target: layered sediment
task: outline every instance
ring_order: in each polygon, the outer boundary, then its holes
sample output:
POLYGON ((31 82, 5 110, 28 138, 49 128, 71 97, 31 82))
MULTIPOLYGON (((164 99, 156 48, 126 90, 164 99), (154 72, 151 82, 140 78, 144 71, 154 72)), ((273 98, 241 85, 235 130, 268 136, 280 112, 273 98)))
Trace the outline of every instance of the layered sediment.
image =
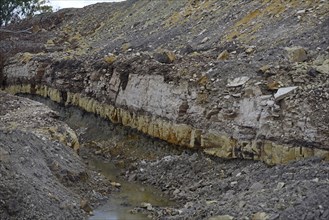
POLYGON ((56 89, 43 86, 37 86, 33 88, 29 85, 23 85, 21 86, 11 86, 6 89, 8 92, 16 94, 22 93, 38 95, 48 98, 56 102, 79 107, 89 112, 94 113, 104 118, 109 120, 113 123, 118 123, 138 130, 150 136, 161 139, 173 144, 196 149, 200 149, 209 154, 224 158, 235 158, 261 160, 269 164, 279 164, 291 161, 314 156, 323 157, 329 159, 329 152, 325 149, 321 149, 312 147, 283 144, 277 144, 271 141, 265 140, 237 140, 227 135, 199 129, 188 124, 182 123, 176 123, 160 117, 147 114, 131 112, 129 110, 100 102, 92 98, 76 93, 64 93, 56 89))

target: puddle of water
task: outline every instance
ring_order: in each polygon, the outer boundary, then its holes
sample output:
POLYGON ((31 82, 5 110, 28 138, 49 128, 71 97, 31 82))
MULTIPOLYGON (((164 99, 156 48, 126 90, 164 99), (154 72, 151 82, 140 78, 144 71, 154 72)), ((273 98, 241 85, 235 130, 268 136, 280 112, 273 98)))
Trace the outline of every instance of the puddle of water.
POLYGON ((174 203, 161 195, 161 191, 149 186, 145 186, 141 184, 133 182, 129 182, 124 180, 119 177, 121 171, 113 164, 98 160, 96 158, 92 158, 89 162, 90 166, 98 170, 111 181, 121 183, 120 192, 113 192, 110 197, 107 203, 99 207, 93 211, 94 215, 89 217, 89 220, 133 220, 143 220, 147 218, 147 216, 142 214, 131 214, 130 210, 144 202, 152 204, 152 206, 170 206, 174 205, 174 203))
POLYGON ((114 198, 111 198, 107 203, 99 207, 95 210, 93 211, 93 215, 88 218, 90 220, 143 220, 147 219, 147 216, 142 214, 132 214, 128 211, 132 208, 126 207, 125 207, 118 203, 118 200, 114 198))

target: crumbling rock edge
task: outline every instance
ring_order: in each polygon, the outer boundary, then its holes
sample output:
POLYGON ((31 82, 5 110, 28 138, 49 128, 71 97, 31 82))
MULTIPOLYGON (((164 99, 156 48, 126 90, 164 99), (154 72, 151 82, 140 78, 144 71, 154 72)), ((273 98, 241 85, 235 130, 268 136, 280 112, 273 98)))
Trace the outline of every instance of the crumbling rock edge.
POLYGON ((57 120, 58 116, 56 112, 53 111, 49 108, 37 102, 31 100, 27 100, 4 93, 0 91, 0 95, 3 106, 0 106, 1 113, 0 116, 1 126, 0 124, 0 129, 11 131, 18 129, 24 132, 28 132, 33 134, 40 138, 47 139, 53 141, 57 141, 69 147, 73 148, 75 152, 79 152, 80 144, 78 138, 74 130, 71 129, 68 125, 61 121, 57 120))
POLYGON ((78 93, 67 92, 63 97, 63 92, 53 88, 42 85, 34 86, 26 84, 24 85, 12 85, 5 88, 5 91, 14 94, 22 93, 39 95, 50 99, 56 102, 79 107, 88 112, 94 113, 105 119, 109 120, 113 123, 118 123, 135 129, 149 136, 161 139, 173 144, 194 149, 200 149, 207 154, 223 158, 235 158, 259 160, 271 165, 276 164, 285 164, 292 161, 315 156, 329 159, 329 151, 317 148, 310 148, 306 146, 300 146, 285 144, 280 144, 267 140, 238 140, 234 139, 228 134, 221 134, 210 131, 197 129, 190 125, 182 123, 176 123, 156 116, 152 116, 137 112, 131 112, 122 108, 116 107, 112 105, 100 102, 94 99, 78 93))

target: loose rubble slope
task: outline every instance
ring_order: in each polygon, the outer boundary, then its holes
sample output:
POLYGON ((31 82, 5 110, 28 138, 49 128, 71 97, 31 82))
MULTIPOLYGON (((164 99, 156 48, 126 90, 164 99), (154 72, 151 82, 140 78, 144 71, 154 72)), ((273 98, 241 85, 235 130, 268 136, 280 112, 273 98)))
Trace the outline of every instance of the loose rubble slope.
POLYGON ((58 116, 56 113, 40 103, 27 99, 10 95, 0 92, 0 185, 1 189, 0 196, 0 218, 5 220, 10 219, 84 219, 92 210, 93 205, 105 197, 101 193, 107 194, 111 191, 111 187, 108 182, 94 172, 88 170, 83 162, 77 154, 72 148, 78 146, 77 138, 74 132, 64 123, 58 120, 58 116))
POLYGON ((285 165, 279 165, 272 167, 268 167, 263 163, 244 160, 212 160, 201 155, 183 153, 182 155, 168 156, 155 161, 142 163, 134 170, 127 173, 127 178, 133 179, 157 186, 164 192, 178 201, 179 208, 173 209, 154 207, 154 210, 148 211, 144 208, 137 208, 136 211, 149 213, 157 219, 204 219, 215 220, 250 219, 254 220, 295 219, 327 219, 329 215, 329 195, 328 191, 329 185, 329 170, 328 163, 318 159, 310 159, 296 162, 285 165))

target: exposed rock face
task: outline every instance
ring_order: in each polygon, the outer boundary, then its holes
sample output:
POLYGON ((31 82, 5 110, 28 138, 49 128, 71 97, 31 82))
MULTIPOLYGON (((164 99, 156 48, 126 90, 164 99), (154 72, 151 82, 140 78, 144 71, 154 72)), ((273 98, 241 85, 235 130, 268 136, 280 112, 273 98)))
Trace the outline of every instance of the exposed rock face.
MULTIPOLYGON (((3 70, 4 90, 13 93, 29 93, 41 95, 63 104, 79 106, 88 111, 96 113, 116 123, 121 123, 168 142, 193 148, 199 148, 210 154, 228 158, 244 158, 260 160, 274 164, 316 155, 329 157, 328 112, 329 96, 327 66, 328 54, 326 50, 327 42, 323 37, 328 31, 328 2, 305 1, 301 4, 294 1, 284 4, 274 0, 267 4, 261 1, 227 3, 216 1, 130 1, 113 4, 99 4, 79 10, 62 10, 45 18, 59 18, 59 22, 46 35, 44 30, 35 34, 44 40, 44 53, 20 53, 8 60, 3 70), (299 87, 278 98, 274 97, 281 87, 299 87), (293 49, 288 57, 285 48, 292 45, 300 46, 293 49), (224 60, 217 57, 222 51, 226 51, 224 60), (301 15, 296 12, 304 8, 310 8, 301 15), (319 20, 314 24, 314 16, 319 20), (257 72, 263 66, 267 68, 257 72), (142 16, 147 11, 148 17, 142 16)), ((44 29, 47 19, 42 22, 34 18, 24 24, 44 29)))

